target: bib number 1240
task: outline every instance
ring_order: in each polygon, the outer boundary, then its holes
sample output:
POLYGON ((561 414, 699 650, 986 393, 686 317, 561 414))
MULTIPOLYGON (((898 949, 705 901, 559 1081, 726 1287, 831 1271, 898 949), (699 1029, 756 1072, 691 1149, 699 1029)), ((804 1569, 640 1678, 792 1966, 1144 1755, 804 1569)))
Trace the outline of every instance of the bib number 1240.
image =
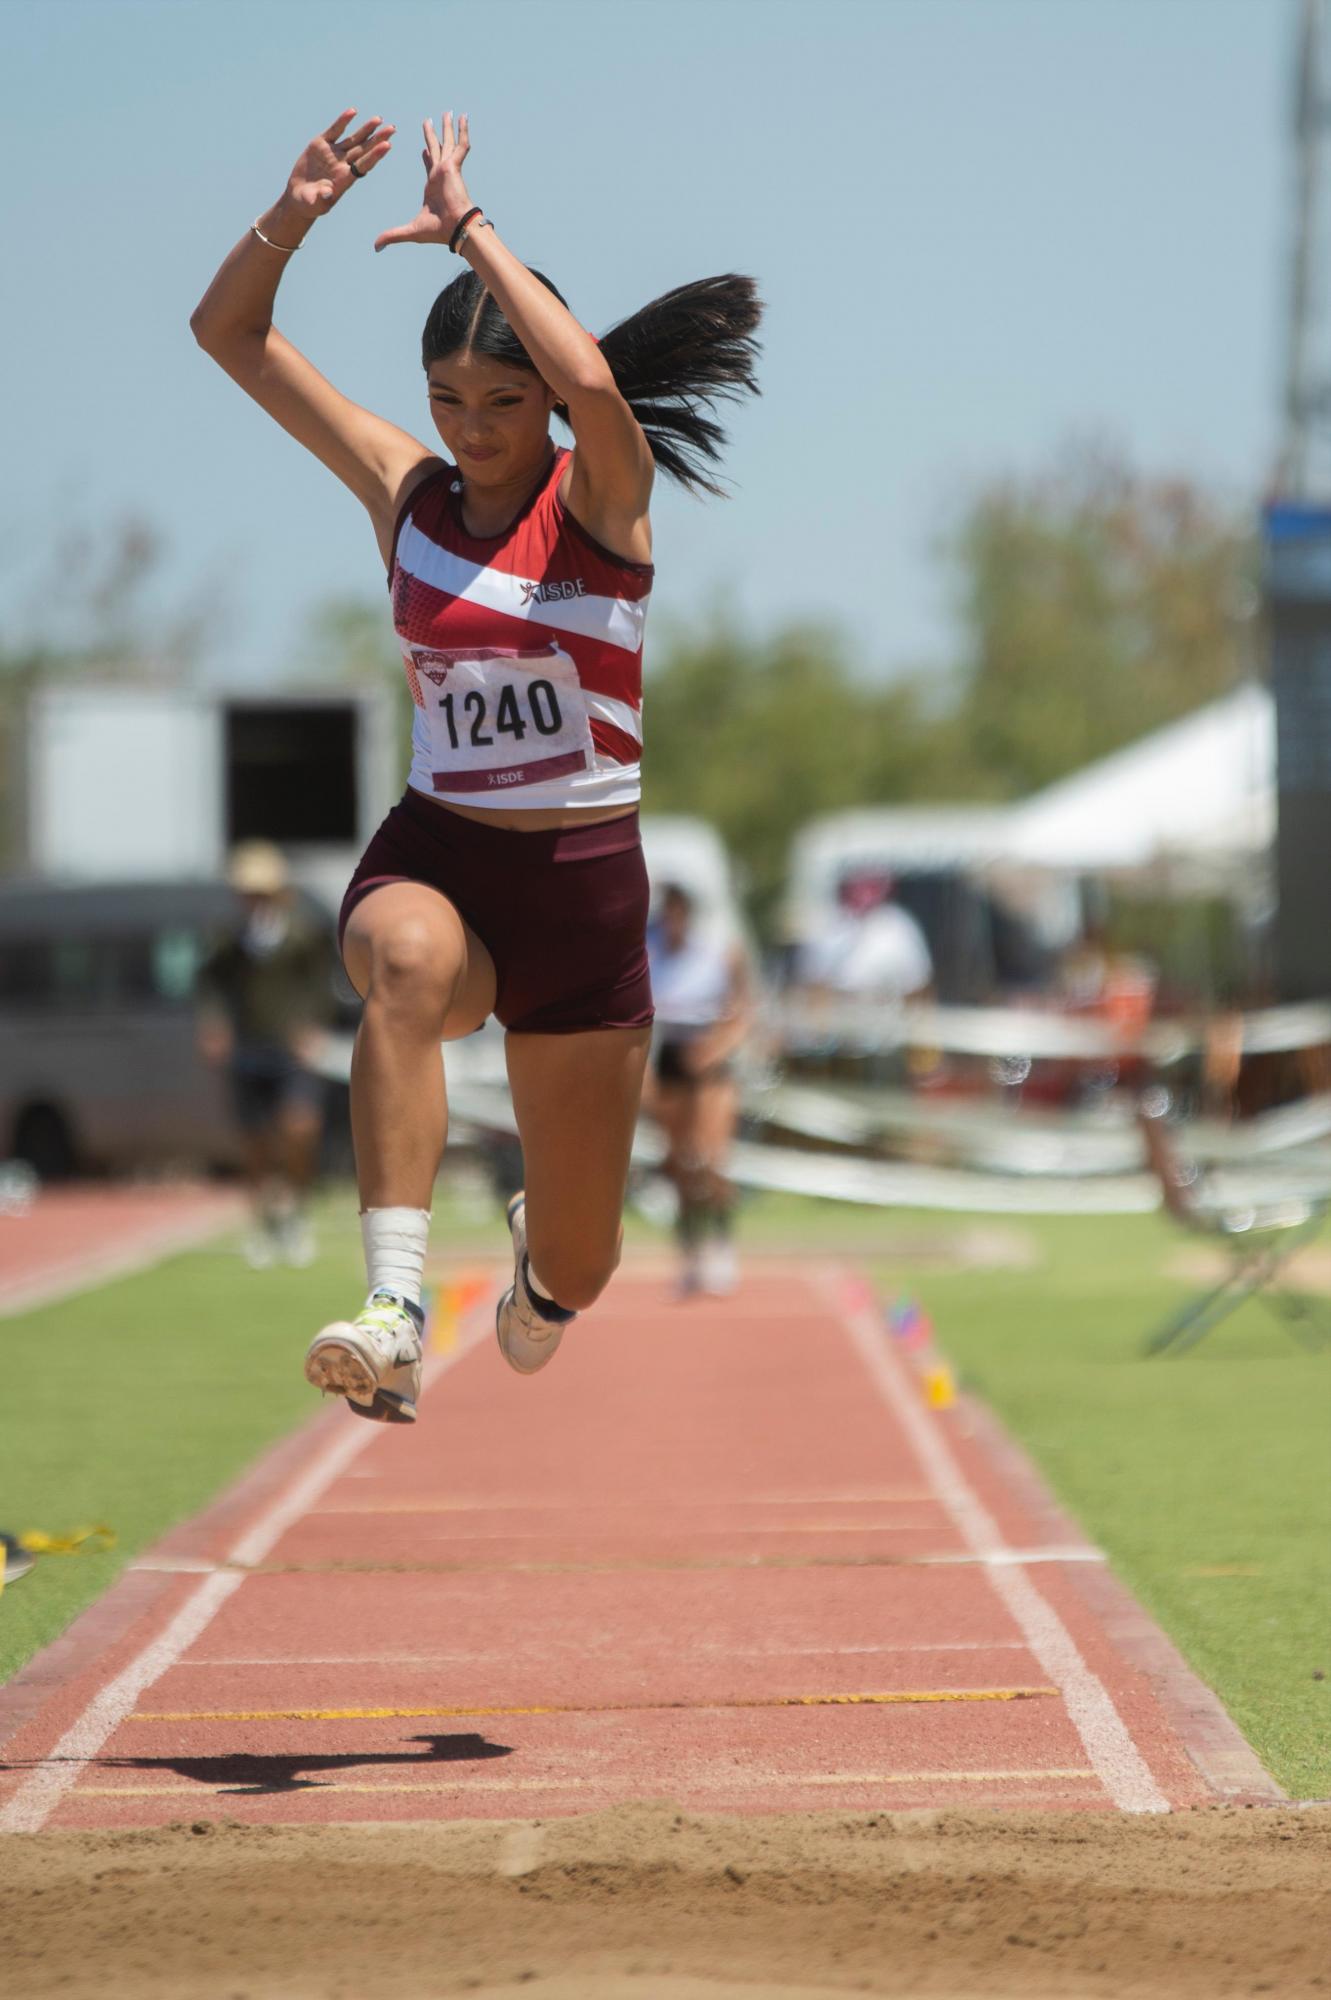
POLYGON ((557 693, 551 681, 542 678, 528 681, 524 689, 525 703, 521 702, 513 684, 506 682, 500 687, 492 724, 494 733, 487 733, 491 721, 485 692, 477 689, 468 690, 458 704, 451 690, 437 699, 453 751, 461 748, 464 739, 476 747, 493 746, 503 735, 521 743, 532 728, 540 736, 556 736, 564 724, 557 693))

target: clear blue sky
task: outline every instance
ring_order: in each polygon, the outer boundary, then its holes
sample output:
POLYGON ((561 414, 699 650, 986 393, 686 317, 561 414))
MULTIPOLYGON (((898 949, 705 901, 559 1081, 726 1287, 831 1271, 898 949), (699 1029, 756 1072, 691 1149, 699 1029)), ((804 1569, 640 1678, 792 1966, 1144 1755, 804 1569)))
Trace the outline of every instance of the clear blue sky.
POLYGON ((871 672, 947 657, 955 639, 938 545, 964 496, 989 477, 1045 463, 1070 436, 1092 433, 1123 444, 1146 468, 1186 472, 1241 500, 1260 492, 1273 456, 1282 325, 1293 19, 1290 0, 456 0, 10 0, 0 10, 7 100, 5 386, 8 473, 0 506, 0 619, 28 604, 60 516, 93 523, 131 510, 159 523, 169 538, 168 598, 208 589, 232 607, 216 631, 213 674, 275 677, 321 595, 383 590, 372 538, 357 505, 241 396, 192 345, 187 315, 228 246, 279 191, 303 141, 349 102, 404 128, 394 154, 314 234, 289 271, 276 316, 286 332, 350 395, 428 437, 417 341, 429 299, 459 268, 446 254, 405 247, 374 257, 372 236, 417 207, 420 117, 449 105, 472 113, 469 184, 518 253, 547 269, 594 332, 670 285, 729 267, 756 274, 768 302, 763 400, 734 414, 730 501, 701 504, 658 487, 656 610, 687 619, 721 592, 762 627, 796 616, 839 618, 871 672))

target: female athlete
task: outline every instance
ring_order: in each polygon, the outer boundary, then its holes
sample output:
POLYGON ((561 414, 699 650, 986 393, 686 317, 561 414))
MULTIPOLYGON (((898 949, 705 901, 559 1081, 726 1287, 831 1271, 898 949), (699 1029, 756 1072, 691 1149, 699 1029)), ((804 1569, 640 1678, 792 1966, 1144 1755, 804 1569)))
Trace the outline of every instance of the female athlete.
POLYGON ((656 464, 686 486, 718 492, 707 472, 725 440, 708 407, 751 390, 760 306, 751 280, 731 275, 680 286, 594 341, 548 281, 515 258, 462 182, 469 120, 424 123, 426 184, 419 215, 375 241, 447 247, 469 266, 433 302, 421 349, 440 454, 341 396, 271 324, 277 282, 310 230, 388 155, 395 127, 346 111, 302 151, 284 191, 228 256, 190 322, 202 347, 366 506, 384 562, 415 711, 409 788, 371 840, 341 910, 343 962, 365 1004, 352 1067, 351 1107, 369 1291, 361 1312, 318 1333, 306 1355, 306 1378, 368 1418, 414 1421, 420 1376, 421 1291, 432 1190, 447 1131, 440 1042, 470 1034, 493 1012, 506 1029, 507 1069, 524 1155, 525 1189, 508 1205, 516 1272, 496 1311, 499 1346, 513 1368, 531 1374, 552 1358, 566 1324, 600 1295, 619 1261, 622 1205, 653 1017, 644 940, 648 893, 638 834, 642 637, 652 573, 649 504, 656 464), (549 433, 552 413, 569 425, 574 448, 559 448, 549 433))
POLYGON ((738 1274, 732 1235, 735 1191, 726 1171, 740 1111, 732 1061, 752 1030, 755 1008, 749 957, 739 940, 719 938, 696 918, 693 898, 681 884, 668 884, 661 893, 659 917, 647 936, 656 1019, 648 1107, 667 1139, 664 1172, 677 1195, 676 1233, 681 1255, 679 1293, 683 1298, 700 1291, 722 1296, 734 1290, 738 1274))

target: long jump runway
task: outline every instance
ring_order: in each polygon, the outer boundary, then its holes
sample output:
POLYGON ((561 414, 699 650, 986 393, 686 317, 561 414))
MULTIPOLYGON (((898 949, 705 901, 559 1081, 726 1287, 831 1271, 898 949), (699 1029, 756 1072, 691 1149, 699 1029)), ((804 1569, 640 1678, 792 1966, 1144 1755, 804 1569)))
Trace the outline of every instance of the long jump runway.
POLYGON ((523 1381, 503 1366, 492 1337, 494 1278, 461 1326, 436 1337, 415 1430, 372 1426, 331 1405, 203 1515, 175 1531, 0 1695, 0 1831, 157 1826, 200 1819, 279 1824, 545 1817, 662 1798, 699 1813, 1033 1806, 1154 1812, 1224 1800, 1284 1797, 1226 1717, 979 1408, 931 1409, 855 1273, 782 1259, 751 1266, 734 1299, 673 1303, 658 1271, 627 1269, 542 1375, 523 1381))

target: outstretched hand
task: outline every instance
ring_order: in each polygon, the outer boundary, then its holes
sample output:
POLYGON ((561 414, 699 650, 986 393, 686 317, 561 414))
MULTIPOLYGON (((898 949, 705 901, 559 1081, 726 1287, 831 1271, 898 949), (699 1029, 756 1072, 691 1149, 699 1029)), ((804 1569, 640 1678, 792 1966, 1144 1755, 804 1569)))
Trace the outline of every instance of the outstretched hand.
POLYGON ((358 178, 363 178, 389 152, 395 127, 374 117, 349 134, 347 129, 356 114, 354 106, 337 118, 303 150, 289 177, 286 200, 313 218, 327 213, 358 178))
POLYGON ((400 243, 448 244, 462 218, 473 205, 462 180, 461 167, 470 147, 468 114, 460 114, 456 134, 451 110, 442 119, 442 136, 436 134, 432 119, 423 121, 424 141, 422 160, 427 174, 421 209, 411 223, 383 232, 374 242, 375 251, 400 243))

